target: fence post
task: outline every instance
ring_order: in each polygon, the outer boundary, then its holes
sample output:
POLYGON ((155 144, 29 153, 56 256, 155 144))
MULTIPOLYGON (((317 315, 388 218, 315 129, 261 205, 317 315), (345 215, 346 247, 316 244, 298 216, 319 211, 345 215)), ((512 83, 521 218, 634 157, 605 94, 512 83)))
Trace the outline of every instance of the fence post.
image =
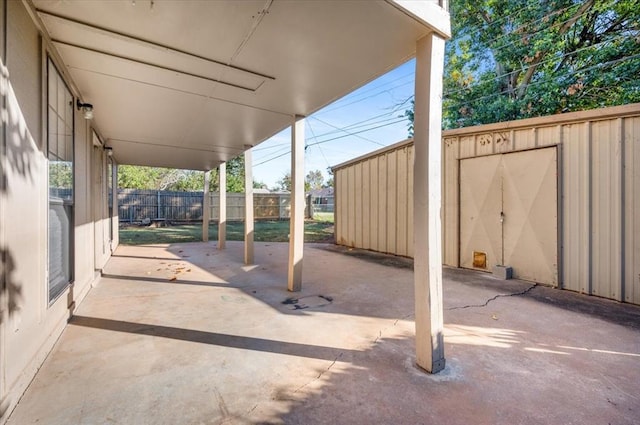
POLYGON ((160 219, 159 218, 161 217, 160 212, 160 202, 161 198, 160 191, 157 191, 157 211, 156 218, 160 219))
POLYGON ((312 198, 311 194, 308 194, 306 198, 307 212, 307 218, 312 219, 313 219, 314 215, 313 205, 311 201, 313 199, 312 198))

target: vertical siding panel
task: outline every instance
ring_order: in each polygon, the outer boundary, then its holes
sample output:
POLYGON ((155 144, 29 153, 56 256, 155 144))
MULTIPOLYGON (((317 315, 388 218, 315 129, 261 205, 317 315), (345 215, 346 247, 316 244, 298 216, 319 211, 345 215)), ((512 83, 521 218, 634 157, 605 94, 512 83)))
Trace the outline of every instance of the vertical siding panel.
POLYGON ((512 150, 512 136, 510 131, 506 131, 498 132, 494 133, 494 138, 495 152, 498 153, 503 153, 508 152, 512 150))
POLYGON ((563 126, 563 152, 562 159, 563 187, 561 188, 563 208, 563 227, 562 231, 563 247, 562 257, 564 262, 563 267, 563 288, 584 293, 589 292, 589 220, 589 141, 587 137, 589 123, 567 125, 563 126))
POLYGON ((462 136, 459 138, 460 150, 460 158, 469 158, 475 156, 475 138, 472 134, 471 136, 462 136))
POLYGON ((371 248, 370 244, 371 228, 370 213, 371 209, 370 194, 371 189, 370 180, 370 170, 371 160, 368 159, 362 163, 362 178, 361 182, 362 192, 362 248, 367 249, 371 248))
POLYGON ((392 151, 387 154, 387 173, 388 171, 386 190, 387 218, 385 227, 387 232, 387 244, 385 252, 392 253, 396 253, 397 215, 397 151, 392 151))
POLYGON ((397 150, 397 191, 396 195, 397 214, 396 237, 396 250, 394 253, 401 256, 407 256, 407 210, 408 203, 407 194, 407 179, 408 175, 407 170, 407 146, 397 150))
POLYGON ((362 248, 363 219, 362 214, 363 214, 362 201, 362 162, 358 162, 353 166, 354 170, 354 185, 352 187, 355 199, 354 228, 354 233, 355 247, 362 248))
POLYGON ((347 170, 348 178, 348 197, 347 201, 348 207, 348 212, 347 239, 348 245, 352 247, 355 246, 355 220, 356 222, 355 214, 356 192, 358 188, 356 188, 355 183, 355 166, 349 166, 347 170))
POLYGON ((458 195, 458 150, 460 145, 454 137, 445 141, 443 149, 443 215, 443 261, 446 265, 458 267, 458 206, 459 202, 458 195))
POLYGON ((494 152, 493 143, 493 133, 486 133, 477 135, 476 140, 476 156, 480 156, 492 154, 494 152))
POLYGON ((349 189, 348 184, 348 179, 347 168, 343 169, 339 169, 337 174, 339 187, 339 192, 338 205, 339 209, 338 232, 339 237, 337 239, 340 244, 346 245, 348 237, 347 227, 348 225, 348 201, 347 203, 349 189))
POLYGON ((592 294, 615 299, 620 299, 621 272, 620 268, 621 252, 621 142, 614 120, 609 120, 592 123, 592 229, 592 294))
POLYGON ((378 194, 379 192, 379 186, 378 179, 379 175, 378 162, 378 157, 375 157, 370 160, 370 207, 371 205, 370 214, 370 225, 371 229, 370 240, 370 246, 372 250, 380 251, 378 241, 378 234, 379 230, 378 221, 380 207, 378 194))
POLYGON ((625 246, 625 264, 624 301, 640 305, 640 117, 626 118, 624 124, 625 164, 625 219, 624 224, 625 246))
POLYGON ((378 158, 379 165, 378 170, 378 203, 379 207, 378 212, 378 251, 383 252, 387 252, 386 232, 387 214, 387 188, 386 190, 388 176, 387 169, 387 155, 380 155, 378 158))
POLYGON ((514 150, 520 150, 531 149, 536 147, 535 134, 531 127, 526 129, 516 130, 514 132, 514 140, 513 142, 514 150))
POLYGON ((560 142, 558 139, 558 126, 551 126, 549 127, 542 127, 537 129, 537 146, 540 147, 550 146, 558 144, 560 142))
POLYGON ((414 254, 414 230, 413 221, 414 217, 413 212, 413 203, 414 171, 414 147, 412 143, 408 148, 407 162, 408 166, 407 189, 408 209, 407 220, 407 255, 413 258, 414 254))

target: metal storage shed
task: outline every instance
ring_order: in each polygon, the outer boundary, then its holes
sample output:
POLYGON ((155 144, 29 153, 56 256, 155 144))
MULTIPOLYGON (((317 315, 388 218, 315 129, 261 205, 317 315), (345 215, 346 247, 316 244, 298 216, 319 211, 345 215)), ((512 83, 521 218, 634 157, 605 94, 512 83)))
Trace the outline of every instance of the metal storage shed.
MULTIPOLYGON (((497 264, 512 266, 516 277, 575 291, 640 305, 640 103, 623 106, 443 131, 443 186, 442 208, 443 230, 443 265, 490 271, 497 264)), ((334 167, 336 186, 336 240, 339 244, 411 257, 414 237, 412 207, 413 143, 408 140, 334 167)))

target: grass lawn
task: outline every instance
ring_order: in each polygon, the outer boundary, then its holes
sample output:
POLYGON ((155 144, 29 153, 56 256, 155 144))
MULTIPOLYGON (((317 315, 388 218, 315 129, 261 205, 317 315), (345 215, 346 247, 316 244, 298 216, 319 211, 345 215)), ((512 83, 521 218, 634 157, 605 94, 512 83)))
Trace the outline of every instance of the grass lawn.
MULTIPOLYGON (((190 242, 202 241, 201 231, 202 224, 186 224, 158 228, 143 226, 135 226, 121 227, 119 231, 120 244, 131 245, 190 242)), ((289 221, 255 221, 254 240, 262 242, 287 242, 289 233, 289 221)), ((330 243, 334 241, 333 213, 330 217, 323 217, 323 219, 305 221, 305 242, 325 242, 330 243)), ((234 241, 244 241, 244 222, 228 222, 227 227, 227 240, 234 241)), ((216 241, 218 237, 218 225, 214 223, 209 225, 209 241, 216 241)))
POLYGON ((327 222, 334 223, 334 213, 332 212, 314 212, 314 221, 323 222, 327 222))

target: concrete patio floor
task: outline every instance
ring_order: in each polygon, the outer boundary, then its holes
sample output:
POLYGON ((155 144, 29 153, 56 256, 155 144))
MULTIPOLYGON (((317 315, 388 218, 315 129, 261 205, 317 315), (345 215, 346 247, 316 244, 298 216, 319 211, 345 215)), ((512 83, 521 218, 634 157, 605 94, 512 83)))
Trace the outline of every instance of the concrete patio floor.
POLYGON ((410 263, 406 260, 327 245, 305 245, 303 293, 295 294, 286 291, 287 244, 256 243, 256 266, 242 266, 242 244, 230 242, 226 251, 217 251, 214 243, 120 247, 106 267, 103 277, 83 302, 9 420, 9 424, 254 424, 258 423, 337 424, 640 424, 640 308, 517 281, 500 281, 485 273, 452 269, 444 269, 445 351, 448 366, 438 375, 429 375, 414 367, 413 280, 410 263))

